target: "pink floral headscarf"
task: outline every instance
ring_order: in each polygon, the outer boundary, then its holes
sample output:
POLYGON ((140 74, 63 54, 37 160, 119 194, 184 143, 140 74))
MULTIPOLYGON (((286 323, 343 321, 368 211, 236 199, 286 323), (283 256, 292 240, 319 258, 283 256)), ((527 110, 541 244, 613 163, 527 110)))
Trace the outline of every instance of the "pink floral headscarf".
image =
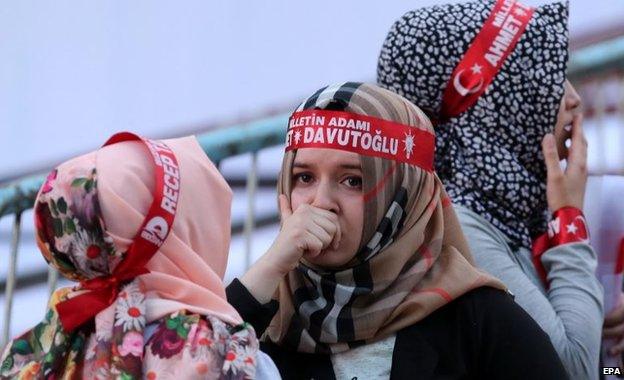
MULTIPOLYGON (((59 303, 89 291, 80 287, 59 289, 53 294, 44 321, 11 342, 3 353, 0 378, 96 378, 100 379, 177 378, 253 378, 258 344, 254 331, 227 302, 222 281, 229 247, 231 190, 193 137, 163 141, 175 152, 180 172, 180 186, 176 218, 168 237, 146 266, 149 272, 124 283, 111 305, 75 331, 67 332, 62 328, 56 308, 59 303)), ((151 204, 154 184, 152 160, 147 149, 139 142, 124 142, 109 146, 66 162, 50 173, 34 205, 37 242, 44 258, 67 278, 77 281, 105 278, 124 260, 127 249, 140 227, 151 204)))

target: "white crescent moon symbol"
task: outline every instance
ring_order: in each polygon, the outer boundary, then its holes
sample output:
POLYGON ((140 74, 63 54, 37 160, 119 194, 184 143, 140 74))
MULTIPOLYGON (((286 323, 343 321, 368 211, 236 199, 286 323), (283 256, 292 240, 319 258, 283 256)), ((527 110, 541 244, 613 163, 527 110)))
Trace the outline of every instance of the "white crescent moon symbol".
POLYGON ((466 88, 461 84, 460 79, 461 75, 464 71, 465 70, 460 70, 454 78, 453 83, 454 86, 457 91, 461 96, 465 96, 472 93, 475 93, 480 90, 483 84, 483 78, 481 77, 479 82, 478 85, 470 89, 466 88))
POLYGON ((582 221, 584 230, 587 235, 587 238, 582 241, 587 242, 589 241, 589 232, 588 230, 586 221, 584 217, 580 215, 574 218, 574 220, 580 219, 582 221))

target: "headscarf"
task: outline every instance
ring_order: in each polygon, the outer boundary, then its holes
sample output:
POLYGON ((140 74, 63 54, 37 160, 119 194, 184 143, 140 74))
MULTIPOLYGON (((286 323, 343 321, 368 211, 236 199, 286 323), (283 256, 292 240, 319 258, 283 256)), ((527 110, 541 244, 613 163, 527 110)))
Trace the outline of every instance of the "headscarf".
MULTIPOLYGON (((279 310, 262 338, 301 352, 317 352, 334 353, 381 339, 421 320, 451 301, 471 290, 483 286, 489 286, 505 289, 502 283, 473 266, 471 256, 455 215, 441 183, 435 174, 415 166, 383 158, 360 155, 363 177, 364 220, 361 243, 355 259, 347 267, 334 270, 313 268, 302 262, 281 281, 276 295, 279 305, 279 310)), ((433 133, 431 123, 418 108, 401 96, 373 85, 348 82, 321 88, 301 104, 295 112, 310 109, 337 110, 384 119, 433 133)), ((290 199, 292 171, 296 150, 285 153, 278 183, 278 193, 286 195, 290 199)), ((417 140, 414 150, 419 148, 417 140)))
MULTIPOLYGON (((66 332, 59 320, 58 306, 68 299, 89 292, 82 287, 58 289, 53 295, 44 321, 11 342, 3 355, 0 377, 39 378, 118 378, 135 379, 152 376, 189 378, 211 376, 215 378, 253 378, 258 344, 253 329, 242 321, 235 309, 227 303, 222 279, 225 271, 229 246, 231 190, 216 168, 209 160, 193 136, 162 141, 175 153, 179 171, 179 191, 176 196, 177 210, 173 226, 166 239, 145 267, 150 271, 124 283, 110 306, 99 312, 92 320, 73 331, 66 332), (153 322, 156 329, 146 335, 146 325, 153 322)), ((145 146, 136 140, 111 145, 66 162, 51 172, 39 193, 34 206, 37 242, 46 261, 71 280, 84 281, 109 276, 126 257, 128 249, 147 214, 154 197, 154 160, 145 146)))
MULTIPOLYGON (((436 126, 436 169, 453 201, 470 209, 482 216, 505 234, 515 247, 531 248, 531 239, 546 231, 548 218, 545 185, 546 173, 540 142, 545 134, 553 131, 564 88, 568 55, 568 2, 559 2, 538 7, 517 44, 487 89, 473 106, 458 116, 436 126)), ((490 14, 495 2, 491 0, 433 6, 408 12, 393 25, 384 42, 378 65, 378 81, 380 85, 403 95, 430 115, 439 118, 443 93, 455 68, 490 14)))

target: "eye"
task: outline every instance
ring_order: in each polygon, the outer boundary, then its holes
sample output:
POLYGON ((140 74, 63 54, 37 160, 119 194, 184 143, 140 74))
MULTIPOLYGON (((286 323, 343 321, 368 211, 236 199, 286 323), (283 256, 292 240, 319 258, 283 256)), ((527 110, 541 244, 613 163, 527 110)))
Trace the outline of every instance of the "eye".
POLYGON ((304 173, 298 173, 293 175, 293 180, 296 182, 304 183, 308 183, 312 181, 313 178, 312 177, 309 173, 304 173))
POLYGON ((343 182, 344 183, 349 187, 356 189, 361 189, 362 187, 362 178, 358 176, 351 176, 346 178, 343 182))

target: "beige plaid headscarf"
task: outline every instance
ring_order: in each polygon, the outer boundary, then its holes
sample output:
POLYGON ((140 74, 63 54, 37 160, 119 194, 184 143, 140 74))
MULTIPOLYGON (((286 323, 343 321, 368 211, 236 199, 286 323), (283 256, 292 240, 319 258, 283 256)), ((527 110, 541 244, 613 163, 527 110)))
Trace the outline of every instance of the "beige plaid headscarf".
MULTIPOLYGON (((500 281, 474 267, 469 249, 445 190, 437 176, 418 167, 390 160, 360 155, 363 177, 364 222, 360 248, 355 258, 344 268, 322 271, 311 267, 302 262, 282 280, 275 297, 279 302, 279 310, 262 338, 303 352, 334 353, 381 339, 423 319, 439 308, 473 289, 484 286, 506 289, 500 281)), ((348 82, 322 88, 301 104, 295 112, 310 109, 338 110, 385 119, 433 132, 431 123, 421 110, 400 95, 370 84, 348 82)), ((290 196, 292 166, 296 151, 285 153, 277 193, 290 196)))

